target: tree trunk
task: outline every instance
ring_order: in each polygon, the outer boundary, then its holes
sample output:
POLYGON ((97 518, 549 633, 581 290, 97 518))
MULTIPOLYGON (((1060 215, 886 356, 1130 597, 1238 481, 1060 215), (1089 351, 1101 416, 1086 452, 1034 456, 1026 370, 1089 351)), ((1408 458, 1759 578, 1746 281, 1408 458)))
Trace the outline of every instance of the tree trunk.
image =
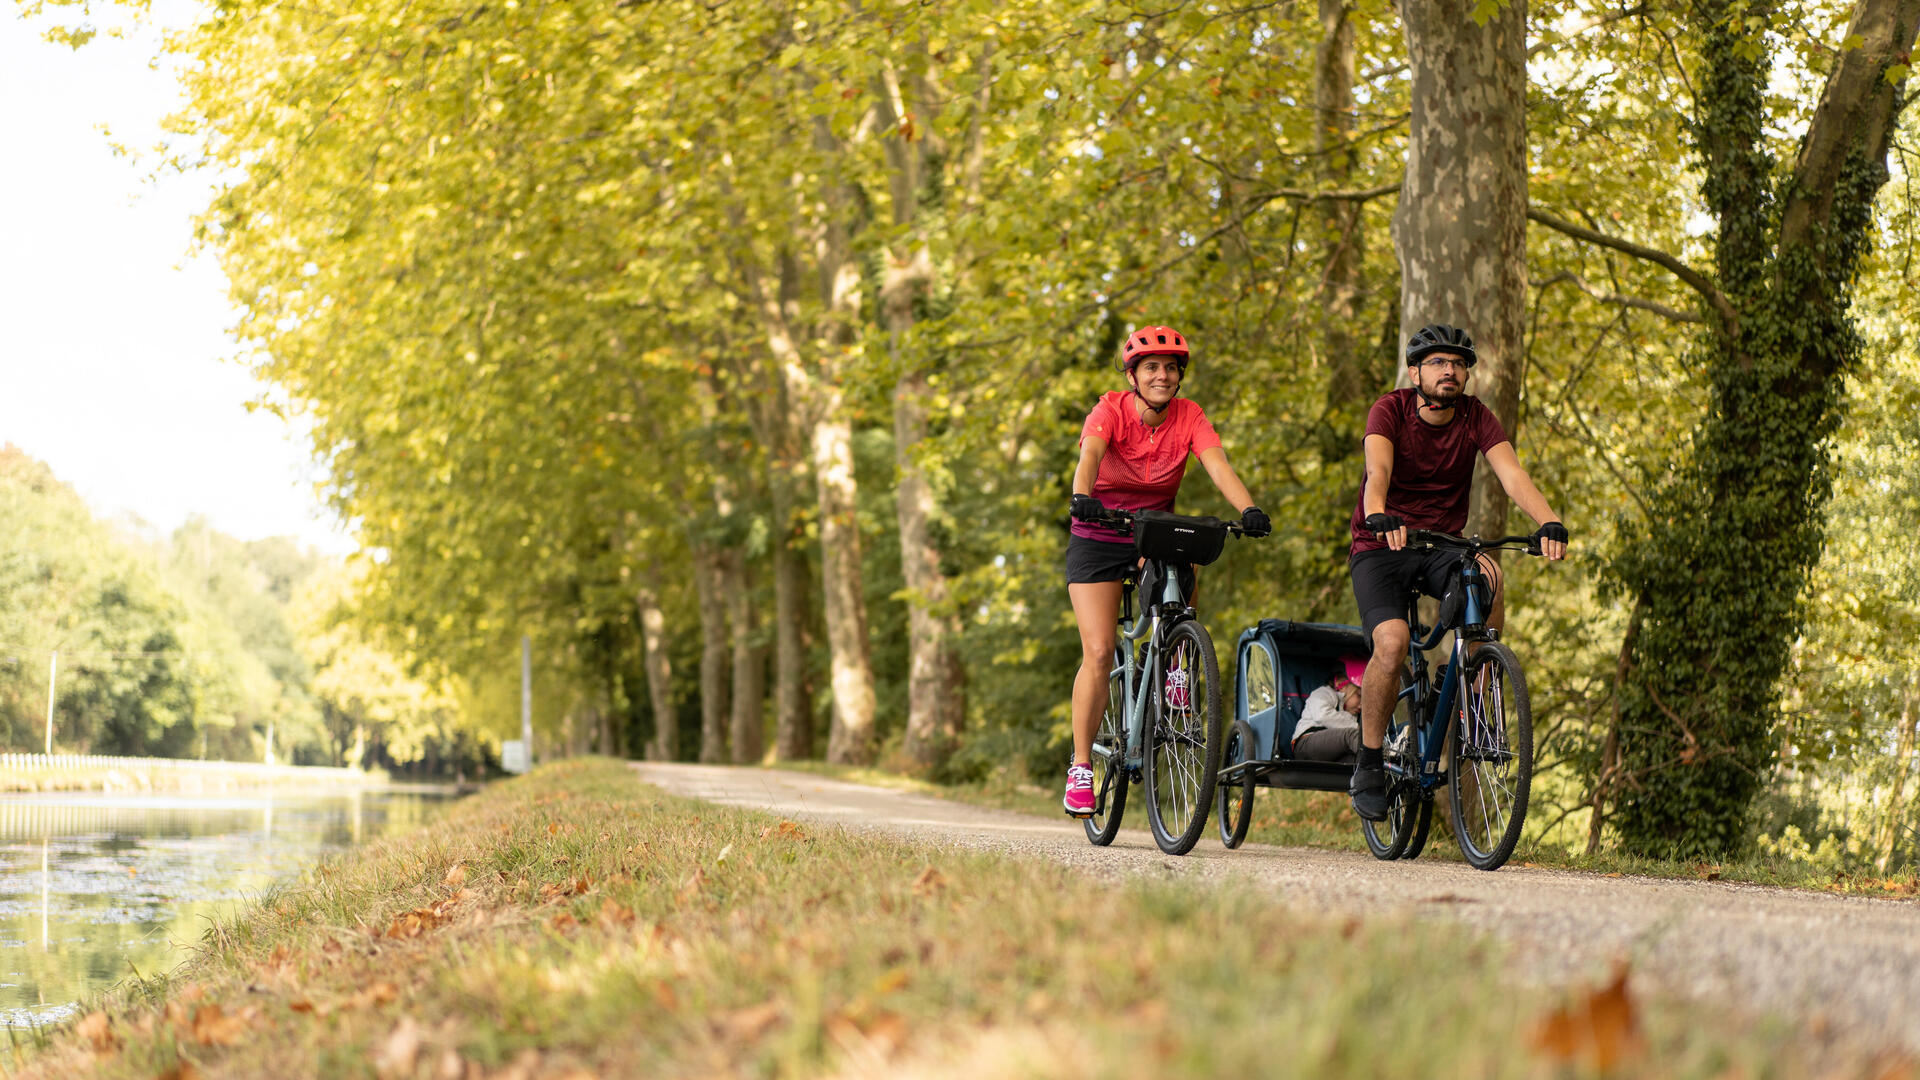
POLYGON ((809 576, 795 519, 795 490, 799 481, 790 474, 797 463, 773 463, 772 487, 774 516, 772 559, 774 580, 775 618, 774 623, 776 760, 799 761, 813 756, 812 706, 807 685, 807 626, 806 593, 809 576))
MULTIPOLYGON (((1527 190, 1525 120, 1526 0, 1513 0, 1481 27, 1470 16, 1474 0, 1399 0, 1413 82, 1408 159, 1393 231, 1401 269, 1401 339, 1404 343, 1422 325, 1439 321, 1466 329, 1474 336, 1479 359, 1470 388, 1514 435, 1523 373, 1527 276, 1525 258, 1527 190)), ((1503 533, 1509 501, 1483 462, 1477 471, 1467 530, 1484 535, 1503 533)))
POLYGON ((748 567, 743 553, 738 549, 727 549, 722 566, 722 578, 731 633, 732 665, 731 714, 731 760, 737 764, 758 764, 763 752, 766 650, 760 640, 757 615, 748 567))
POLYGON ((659 605, 658 597, 652 586, 644 586, 636 591, 644 654, 643 662, 654 721, 654 736, 647 748, 647 759, 657 761, 673 761, 677 756, 678 739, 677 720, 671 693, 671 661, 667 651, 664 615, 659 605))
POLYGON ((702 763, 720 763, 727 760, 726 736, 729 717, 728 686, 728 643, 727 606, 720 562, 723 557, 716 549, 694 548, 692 561, 701 619, 702 648, 700 664, 701 740, 699 759, 702 763))
MULTIPOLYGON (((885 141, 895 226, 907 230, 906 242, 888 249, 880 300, 891 356, 899 375, 893 392, 895 451, 897 471, 896 510, 903 576, 909 607, 909 667, 908 712, 901 752, 909 769, 924 773, 938 770, 951 752, 965 719, 964 671, 958 651, 959 622, 950 609, 949 587, 933 532, 938 498, 915 452, 926 433, 929 383, 922 356, 910 355, 906 338, 915 323, 915 305, 931 282, 935 270, 925 240, 914 230, 925 169, 926 139, 899 138, 885 141)), ((890 64, 883 67, 880 88, 888 126, 898 130, 912 114, 902 80, 890 64)))
POLYGON ((1826 444, 1840 420, 1845 378, 1858 362, 1861 341, 1850 314, 1853 284, 1872 237, 1872 206, 1887 178, 1886 159, 1906 81, 1897 79, 1920 31, 1920 0, 1860 0, 1845 37, 1859 46, 1839 52, 1790 174, 1774 191, 1776 170, 1765 141, 1771 60, 1764 18, 1752 18, 1744 0, 1700 0, 1691 11, 1691 32, 1701 40, 1698 141, 1704 164, 1703 195, 1717 220, 1715 282, 1688 279, 1707 298, 1712 317, 1698 351, 1710 402, 1687 458, 1650 502, 1646 525, 1624 539, 1613 569, 1645 608, 1621 696, 1622 779, 1612 820, 1630 853, 1720 858, 1743 843, 1752 799, 1774 763, 1779 678, 1803 619, 1801 595, 1822 547, 1822 514, 1830 489, 1826 444))
MULTIPOLYGON (((1365 302, 1363 202, 1356 200, 1323 200, 1318 203, 1324 234, 1324 281, 1325 347, 1329 370, 1326 400, 1328 427, 1321 454, 1324 465, 1342 461, 1360 451, 1360 422, 1374 391, 1370 335, 1354 333, 1365 302)), ((1354 171, 1355 62, 1352 0, 1319 0, 1321 39, 1315 54, 1315 149, 1320 181, 1327 191, 1348 188, 1354 171)))
POLYGON ((830 682, 833 700, 827 760, 836 764, 870 764, 872 757, 876 707, 862 579, 863 545, 858 531, 851 424, 838 387, 821 388, 828 401, 824 416, 815 426, 812 446, 818 508, 825 616, 830 654, 830 682))

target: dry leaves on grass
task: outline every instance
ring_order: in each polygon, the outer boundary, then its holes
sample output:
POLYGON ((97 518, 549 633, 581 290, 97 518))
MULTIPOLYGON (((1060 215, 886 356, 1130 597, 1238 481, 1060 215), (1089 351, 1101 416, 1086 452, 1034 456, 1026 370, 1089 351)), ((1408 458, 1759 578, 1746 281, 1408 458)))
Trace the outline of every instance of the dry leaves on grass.
POLYGON ((544 884, 538 892, 543 903, 552 903, 568 897, 583 894, 591 890, 592 882, 590 875, 583 874, 561 882, 544 884))
POLYGON ((172 1066, 157 1075, 156 1080, 199 1080, 200 1074, 196 1066, 190 1061, 183 1059, 178 1061, 172 1066))
POLYGON ((601 924, 613 926, 631 926, 636 919, 633 910, 609 897, 602 900, 597 919, 601 924))
POLYGON ((774 839, 805 842, 810 842, 810 838, 804 829, 795 822, 788 820, 782 820, 775 825, 764 828, 760 834, 760 839, 774 839))
POLYGON ((473 895, 471 890, 462 888, 453 896, 423 907, 396 916, 383 936, 394 939, 410 939, 431 931, 451 921, 453 909, 473 895))
POLYGON ((464 864, 456 863, 447 871, 442 883, 448 886, 456 888, 462 887, 467 879, 467 871, 464 864))
POLYGON ((1628 968, 1624 963, 1616 966, 1613 979, 1607 986, 1588 992, 1583 998, 1551 1011, 1536 1023, 1530 1035, 1530 1045, 1538 1053, 1558 1063, 1578 1063, 1603 1072, 1644 1053, 1647 1046, 1639 1024, 1637 1005, 1628 989, 1628 968))
POLYGON ((562 911, 554 916, 548 923, 549 928, 555 932, 564 934, 579 927, 578 921, 570 912, 562 911))

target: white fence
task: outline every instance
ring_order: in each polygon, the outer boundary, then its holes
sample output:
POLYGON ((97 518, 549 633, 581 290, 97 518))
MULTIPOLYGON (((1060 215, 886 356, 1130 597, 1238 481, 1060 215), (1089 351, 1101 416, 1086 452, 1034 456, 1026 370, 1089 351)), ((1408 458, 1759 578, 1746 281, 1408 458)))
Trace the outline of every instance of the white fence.
POLYGON ((62 773, 120 771, 139 772, 168 772, 265 780, 270 779, 300 780, 327 783, 353 782, 376 783, 384 781, 384 776, 353 768, 309 766, 269 765, 259 763, 99 755, 0 753, 0 773, 62 773))

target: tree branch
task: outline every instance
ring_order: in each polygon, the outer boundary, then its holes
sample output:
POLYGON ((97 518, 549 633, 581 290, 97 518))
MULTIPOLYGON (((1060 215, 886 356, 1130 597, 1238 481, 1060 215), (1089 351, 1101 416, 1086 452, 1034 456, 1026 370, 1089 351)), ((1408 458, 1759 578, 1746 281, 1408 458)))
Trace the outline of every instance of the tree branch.
POLYGON ((1662 266, 1700 293, 1712 306, 1722 319, 1728 333, 1736 333, 1739 325, 1737 313, 1728 300, 1713 284, 1708 277, 1671 254, 1598 232, 1556 217, 1531 205, 1526 212, 1528 218, 1573 238, 1604 247, 1662 266))
POLYGON ((1569 282, 1581 291, 1598 301, 1648 311, 1675 321, 1698 324, 1704 322, 1700 316, 1641 298, 1618 293, 1603 293, 1571 271, 1563 270, 1553 276, 1538 283, 1537 287, 1542 290, 1561 282, 1569 282))

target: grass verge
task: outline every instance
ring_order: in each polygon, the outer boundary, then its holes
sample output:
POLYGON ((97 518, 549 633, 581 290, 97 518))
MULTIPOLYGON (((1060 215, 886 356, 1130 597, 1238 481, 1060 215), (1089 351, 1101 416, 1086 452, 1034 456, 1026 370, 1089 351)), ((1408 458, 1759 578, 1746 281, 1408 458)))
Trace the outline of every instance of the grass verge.
POLYGON ((1140 881, 1117 886, 1047 863, 906 844, 666 797, 611 761, 559 763, 461 802, 433 826, 350 853, 208 933, 198 957, 170 976, 121 986, 79 1021, 13 1061, 15 1075, 113 1077, 315 1076, 468 1077, 935 1075, 1056 1077, 1174 1075, 1523 1077, 1590 1074, 1608 1061, 1631 1076, 1809 1075, 1794 1029, 1738 1022, 1685 1005, 1639 1006, 1625 995, 1575 993, 1566 1008, 1536 991, 1515 992, 1502 950, 1447 925, 1326 919, 1249 889, 1140 881))

